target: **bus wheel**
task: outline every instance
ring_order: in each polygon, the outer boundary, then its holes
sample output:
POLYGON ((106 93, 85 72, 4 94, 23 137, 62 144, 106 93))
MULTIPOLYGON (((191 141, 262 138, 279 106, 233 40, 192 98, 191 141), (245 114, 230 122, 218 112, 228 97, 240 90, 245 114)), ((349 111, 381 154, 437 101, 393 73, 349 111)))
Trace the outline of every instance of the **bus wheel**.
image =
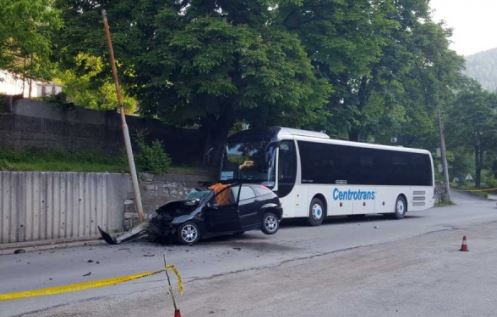
POLYGON ((407 211, 407 204, 405 198, 402 196, 398 196, 398 197, 395 204, 395 210, 392 216, 395 219, 400 219, 404 218, 405 214, 407 211))
POLYGON ((326 208, 324 207, 324 203, 318 198, 313 198, 310 204, 308 221, 309 225, 314 226, 318 226, 322 224, 324 219, 326 216, 326 208))

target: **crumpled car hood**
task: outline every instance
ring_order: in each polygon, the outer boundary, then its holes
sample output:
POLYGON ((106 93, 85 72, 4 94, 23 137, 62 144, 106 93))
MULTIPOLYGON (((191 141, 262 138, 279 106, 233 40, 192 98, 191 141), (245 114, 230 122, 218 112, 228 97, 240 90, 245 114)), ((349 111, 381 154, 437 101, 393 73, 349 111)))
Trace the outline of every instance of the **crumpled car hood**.
POLYGON ((167 216, 171 217, 171 220, 179 216, 187 215, 191 214, 194 210, 198 208, 199 204, 198 201, 181 200, 183 201, 176 201, 170 202, 162 206, 156 210, 157 215, 165 217, 167 216))

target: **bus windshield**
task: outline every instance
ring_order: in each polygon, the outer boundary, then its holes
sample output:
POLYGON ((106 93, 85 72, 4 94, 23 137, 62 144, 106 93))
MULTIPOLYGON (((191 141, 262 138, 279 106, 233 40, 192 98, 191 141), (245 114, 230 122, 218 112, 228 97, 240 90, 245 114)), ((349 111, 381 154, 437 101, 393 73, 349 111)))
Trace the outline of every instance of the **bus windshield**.
POLYGON ((223 162, 221 170, 221 180, 247 181, 260 183, 273 188, 275 184, 275 171, 276 149, 276 144, 262 141, 258 142, 234 142, 226 144, 223 162))

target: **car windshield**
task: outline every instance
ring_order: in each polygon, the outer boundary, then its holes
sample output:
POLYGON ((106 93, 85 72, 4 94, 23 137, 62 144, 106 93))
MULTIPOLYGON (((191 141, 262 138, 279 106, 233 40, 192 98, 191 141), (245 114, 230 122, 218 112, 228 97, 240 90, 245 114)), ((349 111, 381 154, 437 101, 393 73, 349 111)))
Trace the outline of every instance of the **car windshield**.
POLYGON ((194 188, 187 194, 186 199, 187 200, 201 200, 212 192, 212 190, 204 188, 194 188))
POLYGON ((274 187, 276 143, 258 142, 238 142, 228 143, 225 148, 224 158, 221 173, 221 180, 249 181, 261 183, 269 187, 274 187))

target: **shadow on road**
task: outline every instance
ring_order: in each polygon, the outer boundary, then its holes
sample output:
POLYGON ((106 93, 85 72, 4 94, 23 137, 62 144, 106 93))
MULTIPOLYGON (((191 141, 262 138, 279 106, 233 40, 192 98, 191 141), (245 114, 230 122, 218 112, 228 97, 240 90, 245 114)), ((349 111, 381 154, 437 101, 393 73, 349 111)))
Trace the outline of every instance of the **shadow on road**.
MULTIPOLYGON (((412 215, 406 215, 404 219, 399 220, 391 219, 387 217, 382 215, 373 214, 371 215, 366 215, 361 217, 353 216, 335 216, 329 217, 325 220, 321 226, 326 226, 342 224, 351 223, 368 223, 380 221, 405 221, 410 219, 423 218, 426 216, 412 215)), ((281 226, 283 228, 303 227, 308 226, 306 219, 288 219, 282 221, 281 226)))

